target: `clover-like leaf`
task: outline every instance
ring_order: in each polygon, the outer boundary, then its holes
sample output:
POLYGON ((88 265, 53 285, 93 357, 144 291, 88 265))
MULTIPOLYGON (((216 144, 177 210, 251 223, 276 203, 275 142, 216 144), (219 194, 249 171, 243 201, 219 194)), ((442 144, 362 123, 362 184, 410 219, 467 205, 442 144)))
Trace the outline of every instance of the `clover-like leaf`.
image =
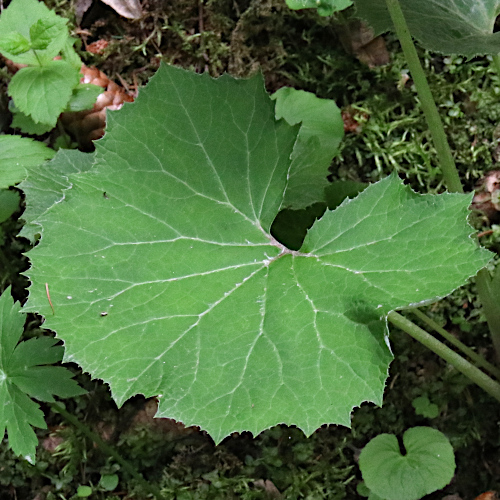
POLYGON ((20 111, 29 116, 37 123, 44 123, 54 127, 61 112, 65 110, 74 88, 78 85, 80 77, 79 71, 74 68, 70 63, 59 60, 47 62, 44 66, 25 67, 18 71, 13 77, 8 88, 8 93, 13 99, 16 106, 20 111))
MULTIPOLYGON (((65 342, 65 360, 79 363, 85 370, 109 383, 118 405, 136 393, 159 397, 159 414, 206 428, 217 442, 233 431, 249 430, 255 433, 278 423, 295 424, 309 434, 325 422, 349 425, 351 409, 367 399, 380 404, 391 355, 387 342, 386 314, 391 310, 445 296, 490 260, 490 253, 475 246, 467 220, 470 194, 417 195, 394 176, 368 187, 356 199, 344 201, 336 210, 328 212, 310 228, 300 252, 287 249, 272 237, 269 230, 284 201, 297 129, 274 117, 273 103, 265 93, 261 76, 246 81, 224 76, 216 80, 163 65, 134 103, 108 115, 108 133, 96 145, 95 165, 87 172, 68 175, 67 188, 33 223, 42 226, 41 243, 29 253, 33 267, 27 272, 32 282, 26 311, 38 311, 65 342), (49 283, 55 315, 50 310, 44 284, 49 283)), ((27 186, 26 197, 36 206, 38 194, 27 186)))
MULTIPOLYGON (((37 0, 12 0, 7 8, 5 8, 0 16, 0 40, 10 37, 12 33, 20 33, 26 40, 30 40, 30 28, 40 20, 43 19, 46 27, 50 25, 59 26, 64 26, 64 32, 54 31, 49 32, 54 36, 44 49, 35 51, 20 52, 12 51, 7 47, 0 47, 0 52, 7 58, 17 63, 25 64, 38 65, 41 63, 46 63, 59 54, 69 37, 67 33, 66 20, 58 16, 54 11, 49 9, 44 3, 37 0)), ((36 28, 34 33, 35 37, 34 41, 38 44, 41 40, 43 30, 40 30, 41 26, 36 28)))
POLYGON ((386 500, 417 500, 432 492, 445 487, 453 478, 455 463, 453 448, 444 434, 437 430, 427 427, 415 427, 406 431, 403 436, 403 442, 406 454, 402 456, 397 437, 391 434, 382 434, 377 436, 368 443, 362 451, 359 458, 359 466, 367 487, 378 496, 386 500))
POLYGON ((71 397, 85 393, 72 378, 73 374, 63 367, 46 366, 61 360, 63 356, 63 347, 55 345, 58 341, 51 337, 34 338, 17 344, 23 331, 24 315, 20 314, 21 306, 13 301, 8 287, 0 297, 0 429, 2 436, 7 429, 10 446, 15 453, 22 456, 33 464, 35 460, 35 450, 38 440, 32 426, 46 428, 43 413, 30 397, 49 402, 54 401, 53 395, 64 397, 71 397))
POLYGON ((343 10, 347 8, 352 5, 352 0, 286 0, 287 5, 290 9, 295 10, 314 8, 317 9, 319 15, 324 16, 330 16, 335 12, 343 10))
POLYGON ((285 199, 283 203, 285 207, 296 209, 304 208, 314 203, 325 199, 325 189, 329 184, 327 180, 328 169, 334 156, 338 153, 338 148, 344 134, 342 117, 339 109, 333 100, 320 99, 311 93, 287 87, 283 87, 270 97, 276 101, 275 113, 277 119, 283 118, 291 125, 301 124, 297 140, 292 155, 292 161, 285 199))
MULTIPOLYGON (((500 52, 500 33, 494 31, 495 21, 500 12, 500 0, 399 0, 411 33, 426 49, 445 54, 459 54, 471 57, 478 55, 490 54, 495 55, 500 52)), ((393 24, 388 11, 385 0, 354 0, 358 15, 369 23, 377 35, 389 30, 393 30, 393 24)))
POLYGON ((43 143, 28 138, 24 138, 17 136, 5 135, 0 137, 0 146, 2 153, 0 160, 0 189, 15 185, 27 177, 27 168, 35 167, 54 156, 55 152, 43 143))

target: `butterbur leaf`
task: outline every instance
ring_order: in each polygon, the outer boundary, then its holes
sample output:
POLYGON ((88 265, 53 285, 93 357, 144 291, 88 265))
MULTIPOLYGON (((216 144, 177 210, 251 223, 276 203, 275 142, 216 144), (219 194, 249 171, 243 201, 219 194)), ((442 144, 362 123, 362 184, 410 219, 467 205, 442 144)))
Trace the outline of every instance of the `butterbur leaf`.
POLYGON ((397 438, 391 434, 382 434, 377 436, 368 443, 362 451, 359 458, 359 466, 367 487, 377 495, 386 500, 417 500, 429 494, 446 486, 453 477, 455 466, 454 452, 449 440, 440 431, 427 427, 415 427, 406 431, 403 436, 403 442, 406 454, 402 456, 397 438))
POLYGON ((68 178, 69 174, 84 172, 90 169, 94 161, 94 153, 85 153, 75 150, 62 150, 58 151, 53 160, 41 165, 35 170, 31 171, 29 177, 18 186, 24 191, 29 192, 33 195, 26 199, 26 208, 22 216, 26 222, 21 231, 20 236, 27 238, 33 243, 40 232, 40 225, 34 221, 41 216, 54 204, 60 201, 64 196, 64 191, 71 187, 68 178))
MULTIPOLYGON (((496 18, 500 13, 500 0, 453 1, 447 0, 399 0, 407 23, 411 33, 426 49, 445 54, 459 54, 471 57, 487 54, 496 55, 500 52, 500 33, 494 31, 496 18)), ((358 15, 369 23, 377 35, 394 28, 386 4, 385 0, 354 0, 358 15)))
POLYGON ((0 224, 9 218, 10 218, 12 214, 18 210, 20 205, 20 197, 18 192, 4 189, 0 189, 0 224))
MULTIPOLYGON (((163 65, 134 103, 108 115, 107 134, 96 144, 95 163, 89 171, 69 175, 60 197, 31 223, 41 225, 42 240, 29 254, 33 267, 27 272, 32 283, 26 311, 39 311, 65 344, 65 359, 80 364, 85 371, 108 382, 119 406, 134 393, 160 397, 158 414, 207 429, 217 443, 231 432, 247 430, 255 433, 279 423, 295 424, 309 434, 325 422, 349 425, 351 409, 367 399, 380 405, 390 360, 385 315, 392 310, 444 296, 463 283, 490 259, 491 254, 475 245, 467 219, 470 194, 416 195, 394 175, 368 187, 357 197, 324 214, 309 231, 299 252, 287 249, 270 235, 270 226, 283 204, 297 129, 274 117, 274 106, 264 90, 261 76, 241 81, 226 75, 216 79, 163 65), (44 283, 49 283, 55 315, 50 311, 44 283)), ((36 206, 40 193, 27 186, 25 195, 36 206)))
POLYGON ((16 106, 20 111, 29 116, 37 123, 43 123, 54 127, 61 112, 65 109, 74 89, 79 82, 80 76, 79 71, 63 60, 49 61, 43 66, 25 67, 18 71, 12 78, 8 88, 8 93, 13 99, 16 106))
POLYGON ((5 135, 0 137, 0 146, 2 153, 0 160, 0 189, 15 185, 27 177, 27 169, 38 166, 46 160, 52 158, 55 152, 43 143, 27 138, 16 136, 5 135))
POLYGON ((31 463, 35 463, 35 450, 38 440, 32 426, 46 428, 43 414, 37 404, 28 397, 34 397, 42 401, 53 401, 53 395, 64 397, 76 396, 85 393, 72 378, 72 373, 63 367, 39 366, 60 361, 63 355, 63 348, 54 344, 58 341, 49 337, 34 338, 17 344, 23 331, 24 315, 20 314, 20 305, 12 300, 9 287, 0 297, 0 371, 3 375, 0 382, 0 431, 2 435, 7 431, 10 446, 15 453, 24 457, 31 463))
POLYGON ((286 3, 289 8, 295 10, 313 8, 317 9, 319 15, 324 16, 330 16, 335 12, 343 10, 347 8, 352 5, 352 0, 286 0, 286 3))
MULTIPOLYGON (((61 26, 66 24, 66 20, 60 17, 53 11, 48 8, 44 3, 37 0, 12 0, 7 8, 5 8, 0 16, 0 41, 14 32, 20 33, 25 39, 30 40, 30 28, 41 19, 47 25, 51 24, 61 26)), ((35 65, 44 64, 50 61, 57 56, 65 44, 68 37, 66 26, 63 33, 58 33, 50 42, 45 49, 37 50, 36 53, 32 50, 22 53, 16 54, 7 50, 0 48, 2 55, 16 63, 35 65)), ((37 34, 37 40, 40 40, 37 34)))
POLYGON ((26 52, 31 49, 30 42, 24 36, 17 32, 12 32, 7 34, 2 38, 0 38, 0 52, 7 52, 16 55, 22 54, 26 52))
POLYGON ((277 119, 283 118, 291 125, 301 124, 297 140, 292 155, 292 163, 283 205, 288 208, 301 209, 319 201, 325 201, 325 189, 328 185, 327 176, 332 159, 338 152, 338 146, 344 134, 342 117, 339 109, 333 100, 320 99, 311 93, 287 87, 283 87, 270 97, 276 102, 275 115, 277 119))
POLYGON ((30 35, 31 47, 36 50, 46 50, 52 42, 57 45, 58 49, 56 54, 60 51, 65 42, 68 37, 66 25, 66 22, 63 18, 50 16, 52 17, 45 17, 38 20, 30 27, 30 35))

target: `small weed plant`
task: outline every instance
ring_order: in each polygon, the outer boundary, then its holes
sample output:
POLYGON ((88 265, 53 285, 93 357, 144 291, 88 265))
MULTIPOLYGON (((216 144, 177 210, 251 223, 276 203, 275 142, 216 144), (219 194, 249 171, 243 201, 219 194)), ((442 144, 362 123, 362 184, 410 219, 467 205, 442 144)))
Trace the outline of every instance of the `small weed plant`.
MULTIPOLYGON (((297 426, 309 435, 325 423, 349 426, 352 409, 367 400, 380 405, 392 356, 388 340, 388 322, 408 332, 500 401, 500 386, 490 377, 396 311, 417 308, 446 296, 477 273, 477 284, 495 347, 500 353, 499 310, 500 273, 484 270, 494 255, 477 244, 467 221, 472 195, 464 193, 442 125, 409 33, 430 49, 469 55, 496 54, 495 11, 491 1, 481 0, 471 12, 451 1, 356 0, 355 7, 379 32, 394 28, 401 42, 437 151, 448 193, 416 194, 394 174, 368 186, 326 182, 328 167, 342 137, 342 121, 335 103, 287 87, 269 97, 259 76, 243 81, 225 75, 216 79, 163 64, 135 102, 108 116, 107 132, 94 153, 60 150, 51 161, 28 170, 20 186, 27 198, 21 235, 38 244, 29 254, 29 299, 22 311, 43 314, 46 326, 64 341, 64 361, 77 363, 83 370, 108 383, 118 406, 136 394, 159 398, 158 414, 206 429, 217 443, 236 430, 257 433, 280 423, 297 426), (447 23, 436 40, 436 23, 445 13, 447 23)), ((15 62, 26 64, 10 81, 9 92, 22 119, 51 128, 80 91, 77 61, 63 21, 33 0, 14 0, 0 17, 0 51, 15 62), (18 22, 17 8, 28 9, 32 18, 22 26, 18 22)), ((64 371, 54 385, 55 367, 44 366, 60 359, 61 348, 40 338, 45 350, 37 349, 33 341, 17 345, 20 316, 7 291, 1 297, 2 406, 12 411, 1 415, 13 451, 33 461, 36 439, 25 427, 44 423, 31 397, 48 402, 80 391, 64 371), (27 351, 25 376, 19 376, 19 351, 27 351)), ((454 473, 453 449, 445 436, 435 429, 416 426, 402 436, 406 454, 402 456, 395 436, 379 435, 361 453, 360 464, 369 498, 415 500, 448 484, 454 473)), ((322 16, 346 8, 351 1, 288 1, 290 8, 317 7, 322 16)), ((52 154, 30 142, 31 164, 38 164, 52 154)), ((16 159, 20 138, 1 137, 10 157, 16 159)), ((494 375, 497 369, 475 356, 474 361, 494 375)))

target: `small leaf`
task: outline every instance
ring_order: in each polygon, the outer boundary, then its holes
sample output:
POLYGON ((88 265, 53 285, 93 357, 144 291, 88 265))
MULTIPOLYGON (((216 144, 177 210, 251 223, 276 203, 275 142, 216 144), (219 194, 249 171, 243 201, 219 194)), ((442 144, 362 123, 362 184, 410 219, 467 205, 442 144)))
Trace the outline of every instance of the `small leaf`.
POLYGON ((91 84, 78 84, 74 89, 65 111, 68 112, 76 112, 91 109, 96 102, 97 97, 105 90, 102 87, 91 84))
POLYGON ((37 123, 43 123, 54 127, 60 114, 66 107, 73 90, 79 82, 80 76, 79 71, 66 62, 57 60, 48 62, 45 66, 25 67, 18 71, 11 80, 8 90, 9 95, 13 98, 16 106, 20 111, 29 116, 37 123))
POLYGON ((412 405, 415 409, 416 414, 421 415, 427 418, 436 418, 439 414, 439 409, 437 405, 430 402, 429 398, 425 396, 421 396, 416 398, 412 400, 412 405))
POLYGON ((287 6, 291 9, 295 10, 311 8, 316 8, 319 15, 324 16, 330 16, 335 12, 343 10, 347 8, 352 5, 352 0, 286 0, 287 6))
POLYGON ((386 500, 417 500, 428 494, 445 487, 453 477, 455 469, 455 464, 453 448, 446 436, 437 430, 427 427, 415 427, 406 431, 403 436, 403 441, 406 453, 403 457, 396 436, 389 434, 381 434, 370 441, 361 452, 359 459, 359 465, 362 475, 367 487, 377 495, 386 500))
MULTIPOLYGON (((433 51, 445 54, 458 54, 470 57, 487 54, 496 55, 500 52, 500 33, 494 33, 495 21, 500 12, 500 0, 451 1, 447 0, 399 0, 411 34, 427 49, 433 51)), ((394 28, 386 4, 385 0, 354 0, 358 15, 369 23, 377 35, 394 28)))
POLYGON ((31 47, 35 50, 44 50, 48 48, 51 43, 56 43, 58 47, 58 53, 64 44, 61 41, 65 42, 68 37, 66 25, 66 21, 62 18, 52 16, 39 19, 30 27, 30 35, 31 47))
POLYGON ((31 49, 30 42, 24 36, 17 32, 12 32, 7 34, 2 38, 0 38, 0 53, 9 53, 14 55, 18 55, 26 52, 31 49))
POLYGON ((34 338, 18 344, 19 339, 22 334, 25 317, 20 312, 21 306, 13 301, 8 287, 0 297, 0 372, 2 376, 0 380, 0 435, 7 429, 10 446, 15 454, 23 456, 33 464, 35 460, 35 449, 39 441, 31 426, 46 428, 43 414, 37 405, 26 395, 29 394, 41 400, 53 401, 52 393, 64 397, 80 395, 85 393, 72 378, 72 374, 63 367, 38 366, 47 362, 54 362, 62 357, 62 348, 53 347, 57 340, 47 337, 34 338))
MULTIPOLYGON (((41 123, 35 123, 32 118, 26 115, 12 106, 13 109, 12 112, 13 119, 12 120, 11 127, 15 129, 20 129, 22 133, 33 135, 42 135, 48 132, 54 128, 52 125, 41 123)), ((14 101, 9 101, 12 103, 14 101)))
POLYGON ((77 488, 77 496, 81 498, 85 498, 89 497, 92 493, 92 488, 88 486, 82 486, 82 485, 77 488))
MULTIPOLYGON (((55 23, 62 23, 66 24, 66 20, 60 17, 53 11, 48 8, 44 3, 37 0, 12 0, 7 8, 5 8, 0 16, 0 41, 13 32, 17 32, 24 36, 26 39, 30 39, 30 27, 40 19, 47 21, 51 20, 55 23)), ((35 52, 31 50, 27 52, 16 55, 8 51, 1 51, 4 56, 16 63, 33 65, 37 65, 51 61, 60 52, 68 36, 66 31, 64 36, 60 35, 53 39, 46 49, 35 52)))
POLYGON ((300 209, 325 200, 324 190, 329 184, 327 180, 328 169, 334 156, 338 153, 338 147, 344 135, 343 122, 340 111, 334 101, 330 100, 317 98, 314 94, 284 86, 270 97, 276 102, 275 113, 276 119, 283 119, 290 125, 301 124, 297 140, 292 155, 292 163, 284 201, 284 208, 300 209))
POLYGON ((105 474, 107 475, 102 475, 99 484, 101 487, 107 491, 113 491, 117 486, 119 482, 119 479, 117 474, 105 474))
POLYGON ((7 188, 16 184, 26 178, 28 168, 35 167, 54 156, 55 152, 43 143, 28 138, 24 138, 17 136, 5 135, 0 137, 0 146, 2 153, 0 160, 0 189, 7 188))

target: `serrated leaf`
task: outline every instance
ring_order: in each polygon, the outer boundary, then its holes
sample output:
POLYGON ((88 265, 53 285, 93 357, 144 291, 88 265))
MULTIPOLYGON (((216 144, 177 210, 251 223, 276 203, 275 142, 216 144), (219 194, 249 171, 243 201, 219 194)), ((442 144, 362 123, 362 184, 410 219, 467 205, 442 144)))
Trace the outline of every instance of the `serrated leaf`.
POLYGON ((91 109, 96 102, 97 97, 105 90, 102 87, 91 84, 78 84, 74 89, 66 108, 65 112, 76 112, 91 109))
POLYGON ((18 71, 12 78, 8 88, 8 93, 14 100, 15 105, 20 111, 29 116, 37 123, 43 123, 54 127, 60 114, 66 107, 74 89, 79 82, 80 76, 79 71, 65 61, 57 60, 49 62, 43 66, 25 67, 18 71))
POLYGON ((54 156, 55 152, 43 143, 27 138, 23 138, 18 136, 5 135, 0 137, 0 149, 1 153, 0 160, 0 189, 7 188, 18 183, 27 177, 27 168, 35 167, 54 156))
MULTIPOLYGON (((4 38, 13 32, 17 32, 24 36, 26 39, 30 39, 30 27, 40 19, 57 23, 66 23, 66 21, 45 5, 37 0, 12 0, 7 8, 5 8, 0 16, 0 39, 4 38)), ((52 40, 46 49, 37 51, 36 55, 33 51, 20 54, 15 54, 6 50, 1 50, 2 55, 16 63, 35 65, 39 65, 41 60, 43 62, 48 62, 60 52, 68 37, 66 31, 64 36, 58 36, 52 40)))
POLYGON ((283 205, 287 208, 302 209, 317 202, 325 201, 325 189, 329 184, 327 180, 328 169, 334 156, 338 153, 338 147, 344 135, 343 122, 340 111, 333 100, 320 99, 310 92, 283 87, 270 97, 276 102, 275 113, 277 119, 283 119, 291 125, 301 124, 297 140, 292 155, 292 164, 283 205))
POLYGON ((30 173, 29 177, 19 185, 20 189, 31 194, 26 200, 26 208, 22 216, 26 223, 19 234, 34 243, 41 230, 40 225, 34 221, 41 216, 52 206, 64 198, 64 193, 71 185, 68 180, 68 175, 89 170, 93 166, 94 158, 94 153, 83 153, 79 151, 60 149, 53 160, 40 166, 30 173))
MULTIPOLYGON (((31 47, 35 50, 46 50, 52 44, 53 47, 57 47, 57 52, 55 52, 54 56, 58 54, 61 50, 68 37, 66 25, 66 20, 60 17, 55 17, 51 16, 39 19, 34 23, 31 26, 29 30, 30 35, 31 47)), ((48 57, 48 53, 44 56, 48 57)))
POLYGON ((347 8, 352 5, 352 0, 286 0, 287 6, 291 9, 295 10, 313 8, 317 9, 319 15, 324 16, 330 16, 335 12, 343 10, 347 8))
POLYGON ((417 500, 447 485, 453 477, 455 466, 454 452, 449 440, 440 431, 427 427, 415 427, 406 431, 403 436, 403 441, 406 454, 402 456, 397 438, 391 434, 381 434, 370 441, 361 452, 359 459, 359 464, 366 486, 377 495, 386 500, 417 500))
POLYGON ((42 135, 48 132, 54 128, 50 125, 41 123, 35 123, 32 118, 26 115, 17 109, 11 100, 9 104, 9 108, 12 113, 12 121, 11 126, 12 128, 21 130, 22 133, 33 135, 42 135))
POLYGON ((21 306, 13 301, 8 287, 0 297, 0 372, 2 376, 0 380, 0 432, 2 436, 7 428, 9 444, 15 454, 23 456, 31 463, 35 463, 35 449, 39 441, 31 426, 46 428, 43 414, 36 403, 31 400, 28 395, 43 401, 54 401, 52 394, 64 397, 74 396, 86 393, 70 378, 74 375, 63 367, 40 366, 44 364, 56 362, 62 358, 62 348, 53 345, 58 341, 48 337, 34 338, 18 344, 19 338, 22 334, 25 317, 20 312, 21 306))
POLYGON ((0 39, 0 52, 7 52, 16 55, 22 54, 26 52, 31 49, 30 42, 24 36, 17 32, 10 32, 0 39))
MULTIPOLYGON (((500 51, 500 33, 494 33, 495 21, 500 12, 500 0, 477 0, 471 1, 457 0, 399 0, 411 34, 419 41, 422 46, 429 50, 445 54, 458 54, 471 57, 488 54, 497 55, 500 51)), ((369 23, 374 30, 376 35, 394 29, 386 4, 385 0, 354 0, 358 15, 369 23)))
MULTIPOLYGON (((297 130, 274 118, 274 110, 260 77, 245 81, 224 76, 216 80, 163 65, 134 103, 108 115, 107 134, 96 145, 96 164, 86 173, 70 175, 64 196, 33 222, 43 226, 41 243, 30 252, 32 267, 28 273, 32 283, 26 311, 38 311, 65 342, 65 360, 79 363, 85 370, 109 383, 118 405, 136 393, 159 396, 159 416, 166 416, 206 428, 217 442, 233 431, 249 430, 255 433, 278 423, 295 424, 309 434, 325 422, 349 425, 351 409, 366 400, 380 404, 391 355, 387 342, 386 314, 391 310, 446 295, 489 261, 490 253, 474 245, 466 219, 471 196, 456 194, 418 196, 393 176, 367 188, 358 197, 325 214, 308 232, 301 253, 288 250, 269 235, 270 227, 283 202, 297 130), (44 283, 49 283, 55 315, 50 311, 44 283)), ((36 205, 38 196, 27 188, 26 196, 36 205)))

